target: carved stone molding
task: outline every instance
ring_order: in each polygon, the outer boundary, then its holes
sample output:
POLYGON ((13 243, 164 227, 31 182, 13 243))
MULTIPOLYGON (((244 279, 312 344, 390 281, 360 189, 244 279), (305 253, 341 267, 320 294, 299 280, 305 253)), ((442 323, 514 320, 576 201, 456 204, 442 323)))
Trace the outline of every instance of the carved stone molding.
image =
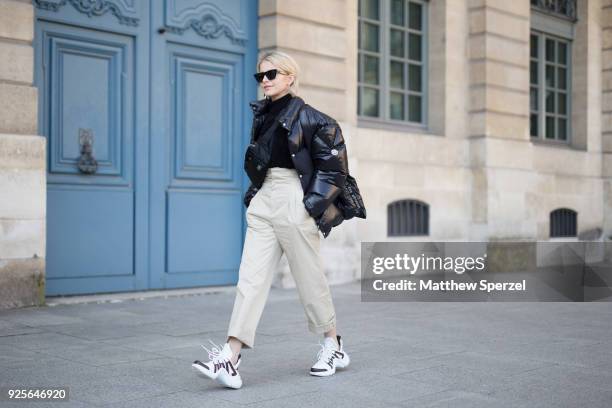
POLYGON ((168 31, 178 34, 183 34, 187 29, 192 29, 198 34, 207 39, 216 39, 225 34, 234 44, 244 46, 248 40, 246 35, 232 17, 226 14, 215 5, 207 3, 203 3, 196 7, 186 9, 175 15, 172 14, 174 9, 174 0, 167 0, 166 5, 166 19, 165 24, 168 31))
POLYGON ((125 1, 117 0, 34 0, 35 7, 56 12, 69 3, 77 10, 89 17, 96 16, 102 16, 110 11, 119 21, 122 24, 130 26, 138 26, 139 22, 139 18, 128 16, 135 13, 134 9, 125 4, 125 1))

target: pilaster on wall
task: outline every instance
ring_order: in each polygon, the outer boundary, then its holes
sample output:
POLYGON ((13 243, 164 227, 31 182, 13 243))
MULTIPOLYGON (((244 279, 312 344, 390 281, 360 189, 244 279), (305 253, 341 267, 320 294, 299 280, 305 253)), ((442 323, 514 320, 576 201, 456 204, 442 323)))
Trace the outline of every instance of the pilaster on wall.
POLYGON ((33 84, 33 52, 34 12, 31 2, 8 0, 0 0, 0 192, 0 292, 0 309, 44 304, 44 269, 45 249, 46 179, 45 160, 46 140, 37 135, 37 90, 33 84))
MULTIPOLYGON (((602 137, 602 149, 605 154, 612 154, 612 0, 603 0, 602 5, 601 21, 603 38, 602 45, 602 137)), ((612 177, 612 167, 608 168, 604 168, 604 176, 608 177, 612 177)))
POLYGON ((340 122, 354 122, 356 113, 353 107, 357 104, 349 102, 357 97, 353 85, 356 81, 356 24, 355 20, 357 15, 356 2, 340 0, 312 0, 305 6, 304 2, 297 0, 261 0, 259 8, 259 45, 260 53, 271 50, 285 51, 294 57, 301 68, 299 94, 312 106, 330 115, 340 122), (351 9, 355 18, 349 18, 351 9))
MULTIPOLYGON (((429 25, 436 30, 430 30, 430 36, 434 36, 436 32, 441 32, 443 45, 436 59, 434 44, 430 47, 432 51, 430 58, 430 71, 441 65, 444 71, 440 77, 436 78, 436 82, 443 84, 445 93, 441 99, 445 105, 445 109, 437 109, 441 104, 434 100, 431 104, 430 125, 432 133, 443 135, 448 138, 464 138, 468 137, 469 84, 470 68, 469 63, 466 59, 468 45, 466 41, 470 29, 468 14, 468 8, 466 0, 457 1, 447 0, 438 2, 430 2, 432 20, 437 14, 443 16, 429 25), (439 112, 435 118, 436 112, 439 112)), ((441 93, 432 93, 432 99, 441 93)), ((430 72, 430 77, 433 83, 433 76, 430 72)))
POLYGON ((531 147, 529 141, 529 62, 530 4, 526 1, 511 2, 500 0, 468 0, 469 35, 468 40, 469 75, 469 123, 468 136, 470 140, 470 161, 472 169, 472 209, 470 238, 475 240, 528 238, 535 236, 535 229, 527 222, 526 211, 525 187, 520 181, 526 171, 531 168, 531 147))
POLYGON ((582 150, 599 154, 602 144, 600 127, 601 121, 599 104, 601 103, 601 65, 602 51, 599 45, 602 41, 602 29, 601 12, 602 8, 600 0, 577 1, 578 20, 575 27, 576 33, 572 51, 572 94, 571 98, 572 104, 572 147, 582 150))
POLYGON ((602 147, 603 163, 602 174, 604 185, 604 230, 609 234, 612 230, 612 0, 602 0, 601 24, 602 28, 602 111, 602 147))
POLYGON ((469 132, 471 137, 489 137, 519 140, 529 140, 528 128, 529 120, 529 23, 530 7, 527 1, 511 2, 499 0, 469 0, 469 9, 470 28, 469 35, 470 81, 470 127, 469 132))

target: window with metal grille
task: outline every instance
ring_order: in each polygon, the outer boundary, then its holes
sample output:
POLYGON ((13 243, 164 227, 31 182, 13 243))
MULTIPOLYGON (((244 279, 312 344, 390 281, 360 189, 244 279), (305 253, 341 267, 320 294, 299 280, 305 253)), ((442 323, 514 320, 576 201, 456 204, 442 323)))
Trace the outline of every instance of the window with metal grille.
POLYGON ((577 212, 573 210, 565 208, 561 208, 555 210, 550 213, 550 237, 573 237, 577 236, 577 212))
POLYGON ((387 208, 388 232, 388 236, 406 236, 429 235, 429 205, 421 201, 408 199, 393 202, 389 204, 387 208))
POLYGON ((577 19, 577 7, 576 0, 531 0, 531 6, 543 12, 552 14, 556 16, 563 17, 573 21, 577 19))

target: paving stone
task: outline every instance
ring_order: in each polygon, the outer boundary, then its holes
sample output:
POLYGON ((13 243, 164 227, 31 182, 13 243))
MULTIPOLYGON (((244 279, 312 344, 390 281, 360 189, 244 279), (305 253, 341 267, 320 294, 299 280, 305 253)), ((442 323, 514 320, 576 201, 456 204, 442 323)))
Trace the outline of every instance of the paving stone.
POLYGON ((174 393, 152 397, 143 398, 102 405, 106 408, 165 408, 169 407, 176 408, 208 407, 223 408, 236 408, 243 407, 243 405, 232 403, 208 396, 203 396, 192 392, 184 391, 180 391, 174 393))
POLYGON ((0 320, 0 337, 12 336, 33 333, 38 333, 42 331, 41 329, 29 326, 23 324, 10 321, 0 320))
POLYGON ((88 403, 99 405, 131 400, 140 398, 153 397, 169 394, 178 391, 174 388, 156 383, 148 382, 134 377, 126 376, 112 376, 95 379, 93 378, 85 378, 80 380, 76 380, 71 383, 71 393, 74 399, 88 403))
POLYGON ((85 340, 103 341, 106 340, 139 335, 139 334, 150 333, 140 325, 128 325, 115 323, 115 324, 108 323, 103 325, 101 324, 93 324, 89 322, 87 323, 54 325, 53 327, 49 327, 47 330, 57 333, 63 334, 85 340))
POLYGON ((504 401, 484 395, 468 391, 454 390, 449 390, 412 398, 402 402, 402 406, 409 407, 432 408, 489 408, 493 407, 500 408, 510 407, 515 408, 519 407, 515 402, 509 401, 504 401))
POLYGON ((149 352, 155 352, 172 349, 192 346, 197 348, 202 342, 202 337, 194 335, 182 336, 171 336, 163 334, 153 333, 145 333, 132 336, 104 340, 100 341, 104 344, 124 347, 126 348, 149 352))
POLYGON ((58 345, 62 345, 62 347, 71 346, 94 346, 96 343, 92 341, 49 331, 37 333, 30 333, 22 335, 0 337, 0 345, 4 345, 13 346, 22 349, 37 351, 43 351, 49 349, 55 349, 58 345))
POLYGON ((163 356, 153 353, 135 350, 130 348, 107 345, 99 342, 92 346, 74 346, 60 347, 53 349, 45 349, 42 353, 67 360, 83 364, 87 364, 95 366, 101 366, 123 362, 132 361, 137 361, 163 358, 163 356))

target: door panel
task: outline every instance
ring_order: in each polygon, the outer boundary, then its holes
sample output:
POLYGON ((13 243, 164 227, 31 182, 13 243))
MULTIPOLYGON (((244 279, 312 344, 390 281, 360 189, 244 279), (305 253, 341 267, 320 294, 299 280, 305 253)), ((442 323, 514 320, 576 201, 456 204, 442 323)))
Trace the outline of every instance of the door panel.
MULTIPOLYGON (((134 287, 135 265, 134 243, 135 239, 133 157, 134 135, 133 123, 134 107, 134 40, 131 36, 114 33, 101 34, 96 30, 74 27, 42 21, 39 25, 42 49, 42 73, 46 86, 43 93, 44 134, 48 137, 47 214, 47 294, 88 291, 87 285, 75 284, 74 279, 127 277, 130 282, 128 287, 134 287), (84 173, 79 168, 84 132, 88 132, 97 166, 95 173, 84 173)), ((121 281, 115 280, 116 285, 126 285, 121 281)))
POLYGON ((234 148, 238 141, 233 128, 237 113, 236 108, 236 98, 233 91, 241 85, 237 81, 242 72, 241 61, 230 54, 224 55, 218 52, 189 49, 190 53, 184 53, 184 47, 179 48, 170 46, 170 59, 171 71, 170 75, 171 123, 175 167, 174 179, 188 179, 213 182, 218 181, 233 182, 232 187, 239 186, 233 177, 236 166, 234 148))
POLYGON ((172 44, 168 46, 170 74, 169 82, 171 145, 169 152, 174 152, 170 161, 173 171, 167 193, 167 273, 194 273, 193 279, 205 281, 208 275, 223 275, 232 278, 237 267, 241 249, 242 218, 234 216, 240 212, 240 191, 241 185, 239 155, 240 141, 236 136, 235 127, 240 126, 238 101, 240 97, 238 80, 242 77, 242 59, 233 54, 182 45, 172 44))
POLYGON ((36 3, 35 60, 36 73, 35 81, 39 91, 39 133, 47 137, 47 210, 46 295, 90 293, 140 289, 146 288, 148 279, 146 238, 148 231, 145 217, 147 213, 147 177, 143 178, 142 170, 146 170, 146 140, 147 109, 136 103, 148 99, 148 72, 144 68, 148 57, 147 40, 149 36, 148 2, 118 2, 118 7, 101 9, 91 14, 84 3, 49 1, 36 3), (88 140, 97 167, 78 166, 84 149, 83 143, 88 140))
POLYGON ((246 34, 242 29, 252 23, 248 19, 257 15, 252 2, 245 1, 221 2, 217 6, 200 0, 184 1, 167 0, 165 9, 153 10, 153 25, 163 27, 152 39, 152 64, 159 68, 152 72, 152 117, 153 123, 151 164, 152 190, 151 246, 152 250, 151 288, 230 284, 237 281, 244 231, 242 195, 246 183, 241 163, 247 132, 244 127, 245 97, 245 61, 252 61, 254 54, 247 55, 246 34))
POLYGON ((123 152, 128 159, 132 156, 133 136, 132 129, 133 101, 133 90, 129 85, 133 80, 132 38, 126 36, 106 35, 103 42, 98 40, 95 31, 59 27, 53 24, 43 24, 44 42, 48 47, 43 50, 45 57, 44 66, 50 86, 47 98, 49 148, 50 156, 48 181, 52 183, 84 183, 88 185, 107 184, 128 186, 131 181, 131 169, 125 166, 123 152), (94 177, 72 177, 82 175, 77 165, 80 157, 79 133, 80 129, 88 129, 92 134, 98 168, 94 177))
POLYGON ((194 273, 193 279, 199 279, 204 283, 209 277, 219 284, 219 278, 224 276, 226 282, 233 277, 239 265, 240 253, 242 248, 241 241, 235 238, 242 233, 241 216, 229 221, 227 214, 239 214, 242 209, 240 201, 234 192, 228 191, 224 193, 217 191, 183 191, 169 192, 167 197, 168 213, 167 226, 168 230, 167 251, 167 270, 169 274, 194 273))
POLYGON ((55 188, 48 192, 48 214, 53 216, 48 217, 47 228, 54 238, 47 242, 47 251, 51 256, 47 256, 47 279, 66 278, 107 277, 125 276, 129 277, 134 274, 133 267, 134 260, 133 233, 134 220, 132 211, 133 205, 132 194, 121 191, 110 191, 106 189, 92 190, 59 189, 55 188))

